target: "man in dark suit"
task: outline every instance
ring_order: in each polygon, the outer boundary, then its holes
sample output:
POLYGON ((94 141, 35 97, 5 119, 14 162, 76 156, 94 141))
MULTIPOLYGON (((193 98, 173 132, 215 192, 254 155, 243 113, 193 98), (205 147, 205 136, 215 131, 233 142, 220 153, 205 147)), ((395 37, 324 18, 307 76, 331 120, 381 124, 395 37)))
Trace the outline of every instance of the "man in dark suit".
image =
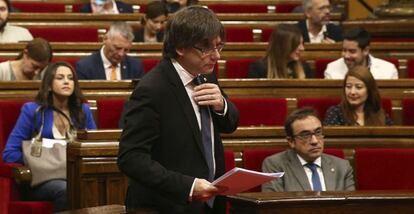
POLYGON ((262 185, 262 191, 268 192, 275 191, 336 191, 355 190, 353 175, 353 171, 348 161, 331 155, 324 154, 324 137, 321 122, 316 115, 315 111, 310 108, 303 108, 295 111, 290 114, 286 120, 285 127, 288 142, 290 149, 266 158, 263 162, 262 169, 263 172, 285 172, 284 176, 280 179, 269 182, 262 185))
POLYGON ((329 0, 303 0, 304 14, 306 19, 298 22, 298 26, 302 32, 304 42, 317 43, 332 43, 342 41, 342 31, 340 27, 331 23, 329 23, 330 19, 331 7, 329 0))
POLYGON ((108 0, 91 0, 91 3, 82 5, 80 9, 81 14, 82 13, 88 13, 109 14, 129 13, 133 13, 133 9, 131 5, 125 3, 120 1, 108 0))
POLYGON ((114 22, 105 36, 103 41, 104 45, 99 52, 96 52, 89 56, 79 60, 75 66, 76 71, 79 79, 96 80, 96 79, 109 80, 115 80, 134 79, 141 78, 144 74, 144 70, 143 65, 139 59, 128 56, 127 54, 131 48, 134 37, 131 27, 125 22, 114 22))
POLYGON ((237 128, 239 116, 238 111, 217 84, 213 70, 220 57, 220 53, 223 47, 224 29, 217 17, 211 10, 198 6, 190 6, 179 11, 167 22, 166 35, 163 50, 163 59, 157 67, 145 76, 139 83, 131 95, 124 119, 125 125, 120 140, 118 163, 120 170, 128 176, 129 184, 126 200, 126 206, 128 210, 139 208, 147 208, 155 210, 161 213, 225 213, 223 197, 217 195, 223 190, 214 186, 210 183, 224 173, 224 152, 220 134, 233 132, 237 128), (195 77, 199 77, 197 83, 193 81, 195 77))

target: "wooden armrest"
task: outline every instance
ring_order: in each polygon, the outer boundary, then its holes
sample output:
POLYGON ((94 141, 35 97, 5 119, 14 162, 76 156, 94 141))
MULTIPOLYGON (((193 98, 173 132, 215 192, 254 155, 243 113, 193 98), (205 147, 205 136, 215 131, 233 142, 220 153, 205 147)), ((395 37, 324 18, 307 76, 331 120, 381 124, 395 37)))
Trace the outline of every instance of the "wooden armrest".
POLYGON ((24 183, 28 183, 31 181, 32 177, 32 175, 30 169, 26 166, 16 166, 14 167, 13 168, 12 175, 16 182, 16 183, 20 184, 24 183))

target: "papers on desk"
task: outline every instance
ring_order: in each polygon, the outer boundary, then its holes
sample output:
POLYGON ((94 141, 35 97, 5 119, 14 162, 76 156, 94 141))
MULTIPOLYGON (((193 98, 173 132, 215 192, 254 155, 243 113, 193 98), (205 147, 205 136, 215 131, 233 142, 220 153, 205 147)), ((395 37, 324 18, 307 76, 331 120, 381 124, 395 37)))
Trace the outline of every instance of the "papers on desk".
POLYGON ((241 168, 235 167, 211 183, 214 185, 229 188, 224 192, 220 195, 231 195, 239 193, 245 191, 254 187, 270 181, 274 179, 278 179, 284 175, 284 172, 274 173, 264 173, 245 169, 241 168))

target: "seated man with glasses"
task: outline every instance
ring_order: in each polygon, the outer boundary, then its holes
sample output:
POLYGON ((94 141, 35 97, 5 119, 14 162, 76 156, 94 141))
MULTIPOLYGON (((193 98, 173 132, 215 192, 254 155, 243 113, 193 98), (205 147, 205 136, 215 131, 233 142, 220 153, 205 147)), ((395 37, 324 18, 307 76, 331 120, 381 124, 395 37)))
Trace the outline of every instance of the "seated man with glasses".
POLYGON ((285 123, 285 131, 287 135, 287 139, 290 149, 280 153, 275 154, 266 158, 263 162, 262 169, 263 172, 285 172, 284 176, 280 179, 269 182, 262 185, 262 191, 266 192, 277 191, 342 191, 355 190, 353 174, 353 170, 348 161, 331 155, 323 154, 324 142, 323 127, 314 110, 310 108, 303 108, 295 111, 288 116, 285 123))

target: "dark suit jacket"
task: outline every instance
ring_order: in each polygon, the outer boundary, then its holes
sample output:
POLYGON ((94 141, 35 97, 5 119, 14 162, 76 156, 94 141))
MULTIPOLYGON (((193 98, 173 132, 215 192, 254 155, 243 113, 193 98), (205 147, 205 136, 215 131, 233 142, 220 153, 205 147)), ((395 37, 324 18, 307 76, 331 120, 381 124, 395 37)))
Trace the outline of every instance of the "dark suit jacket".
MULTIPOLYGON (((263 161, 262 170, 264 172, 285 172, 284 176, 280 179, 269 182, 262 185, 262 191, 268 192, 275 191, 312 191, 310 184, 305 171, 299 160, 295 151, 288 149, 289 150, 268 157, 263 161)), ((328 191, 350 191, 355 189, 353 174, 353 170, 348 161, 331 155, 322 154, 321 159, 321 166, 324 177, 326 189, 328 191)))
MULTIPOLYGON (((259 60, 250 64, 249 67, 248 78, 267 78, 267 65, 262 61, 264 60, 259 60)), ((309 64, 305 63, 302 63, 306 79, 307 78, 313 78, 314 76, 309 64)))
MULTIPOLYGON (((327 29, 327 37, 335 41, 335 42, 339 42, 343 40, 342 31, 341 27, 331 23, 330 23, 326 25, 327 29)), ((303 38, 304 42, 310 42, 310 39, 308 33, 307 25, 305 20, 302 20, 297 23, 297 24, 302 33, 303 38)))
MULTIPOLYGON (((157 67, 141 79, 130 98, 125 118, 125 125, 120 140, 118 163, 120 170, 129 177, 129 185, 126 200, 127 209, 142 207, 158 210, 162 213, 200 213, 205 205, 200 202, 188 202, 190 191, 195 177, 208 179, 208 166, 203 154, 203 148, 201 134, 193 108, 184 86, 178 74, 169 59, 163 59, 157 67)), ((216 167, 216 179, 224 173, 224 155, 222 142, 220 138, 220 133, 231 133, 237 128, 239 115, 238 111, 223 93, 227 101, 227 113, 223 117, 211 111, 214 127, 214 151, 216 167)), ((225 208, 221 197, 216 197, 214 204, 215 213, 223 213, 225 208)), ((208 75, 209 82, 217 82, 214 76, 208 75)))
MULTIPOLYGON (((117 1, 114 2, 116 3, 119 13, 133 13, 133 9, 132 6, 123 2, 117 1)), ((92 11, 92 9, 90 3, 89 3, 81 6, 80 11, 82 13, 91 13, 92 11)))
MULTIPOLYGON (((75 68, 79 79, 90 80, 95 80, 99 79, 106 80, 105 70, 101 56, 100 51, 98 51, 87 57, 81 59, 76 63, 75 68)), ((136 79, 141 78, 144 74, 144 70, 143 65, 139 59, 127 56, 121 61, 121 79, 136 79)))

